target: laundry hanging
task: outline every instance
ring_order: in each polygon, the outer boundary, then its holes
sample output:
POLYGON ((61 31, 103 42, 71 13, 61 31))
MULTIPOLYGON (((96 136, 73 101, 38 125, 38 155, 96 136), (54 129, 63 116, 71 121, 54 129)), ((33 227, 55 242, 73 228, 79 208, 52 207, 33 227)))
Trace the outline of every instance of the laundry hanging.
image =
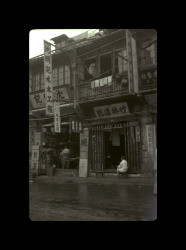
POLYGON ((113 130, 112 135, 112 145, 115 146, 120 146, 120 137, 119 130, 113 130))

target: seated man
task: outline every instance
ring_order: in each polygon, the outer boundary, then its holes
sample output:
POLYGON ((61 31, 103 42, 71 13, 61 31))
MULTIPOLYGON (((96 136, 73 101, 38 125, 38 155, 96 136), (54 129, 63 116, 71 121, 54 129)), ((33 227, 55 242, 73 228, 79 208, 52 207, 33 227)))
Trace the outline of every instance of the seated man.
POLYGON ((124 158, 124 156, 122 156, 121 159, 121 161, 118 167, 117 168, 117 173, 119 176, 119 173, 126 173, 128 169, 127 162, 124 158))

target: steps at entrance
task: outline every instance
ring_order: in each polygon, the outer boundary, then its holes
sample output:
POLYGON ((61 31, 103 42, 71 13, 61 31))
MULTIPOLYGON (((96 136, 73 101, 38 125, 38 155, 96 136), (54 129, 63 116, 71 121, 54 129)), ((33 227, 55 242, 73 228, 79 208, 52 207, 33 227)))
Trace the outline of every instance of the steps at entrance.
POLYGON ((78 175, 78 170, 76 169, 57 169, 57 167, 54 171, 54 176, 57 177, 77 177, 78 175))

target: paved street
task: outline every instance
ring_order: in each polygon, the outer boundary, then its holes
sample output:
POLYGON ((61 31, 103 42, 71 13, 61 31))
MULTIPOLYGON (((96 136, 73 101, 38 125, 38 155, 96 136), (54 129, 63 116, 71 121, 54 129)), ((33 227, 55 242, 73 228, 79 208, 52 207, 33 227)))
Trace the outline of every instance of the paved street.
POLYGON ((153 196, 153 186, 148 186, 130 185, 126 186, 111 184, 89 183, 65 183, 61 184, 53 183, 40 183, 36 182, 34 183, 30 183, 30 219, 34 221, 151 221, 157 218, 157 196, 153 196))

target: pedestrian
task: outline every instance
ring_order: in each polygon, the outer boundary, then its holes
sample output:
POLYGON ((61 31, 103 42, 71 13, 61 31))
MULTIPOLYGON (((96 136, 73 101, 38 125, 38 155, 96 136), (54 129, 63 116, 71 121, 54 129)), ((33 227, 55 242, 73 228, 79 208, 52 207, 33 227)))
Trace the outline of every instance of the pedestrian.
POLYGON ((63 170, 65 168, 69 168, 69 159, 70 151, 67 147, 67 145, 65 145, 65 147, 62 151, 61 153, 62 165, 63 170))
POLYGON ((155 196, 156 194, 157 196, 157 147, 155 150, 155 155, 153 167, 154 173, 154 191, 153 191, 155 196))
POLYGON ((121 161, 119 165, 117 167, 117 175, 119 175, 119 173, 126 173, 128 169, 128 165, 126 160, 123 158, 125 158, 122 154, 121 159, 121 161))

